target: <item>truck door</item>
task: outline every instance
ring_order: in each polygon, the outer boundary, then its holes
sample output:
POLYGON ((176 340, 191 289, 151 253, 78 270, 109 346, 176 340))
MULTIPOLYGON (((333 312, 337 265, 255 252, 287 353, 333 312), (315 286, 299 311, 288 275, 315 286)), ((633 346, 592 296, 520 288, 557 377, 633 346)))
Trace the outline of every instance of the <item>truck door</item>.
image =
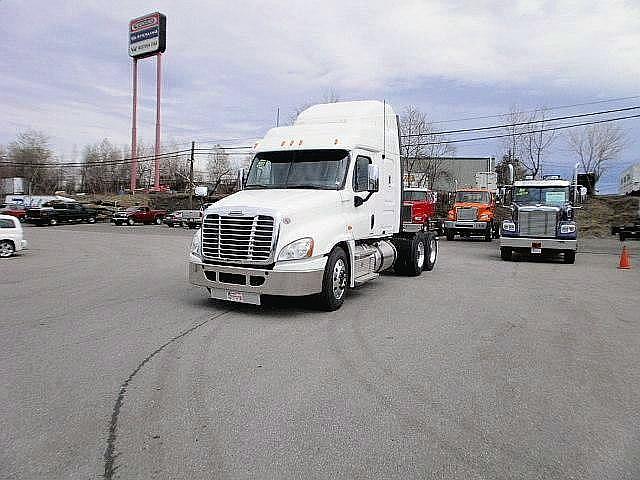
POLYGON ((364 200, 369 194, 367 190, 368 178, 368 166, 373 163, 371 157, 364 155, 357 155, 354 164, 351 185, 352 195, 349 191, 349 188, 345 189, 346 197, 347 217, 354 238, 359 239, 369 237, 376 221, 374 203, 373 198, 357 207, 353 204, 353 196, 359 196, 364 200))

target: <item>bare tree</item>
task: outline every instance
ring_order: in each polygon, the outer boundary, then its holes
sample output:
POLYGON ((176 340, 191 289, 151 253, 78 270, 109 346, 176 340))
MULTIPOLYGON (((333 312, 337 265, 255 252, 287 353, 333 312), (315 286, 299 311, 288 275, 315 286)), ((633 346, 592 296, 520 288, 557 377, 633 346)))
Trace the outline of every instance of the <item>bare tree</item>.
POLYGON ((593 172, 596 183, 606 172, 610 164, 617 160, 620 154, 626 145, 627 140, 624 130, 616 124, 608 123, 601 123, 569 131, 568 140, 569 149, 576 155, 577 159, 585 173, 593 172))
POLYGON ((229 159, 229 156, 220 145, 215 145, 212 152, 207 155, 207 168, 208 180, 213 186, 211 190, 212 194, 216 192, 225 175, 229 174, 231 171, 229 159))
POLYGON ((104 139, 99 143, 86 146, 84 152, 82 161, 84 164, 81 170, 81 188, 90 193, 108 193, 116 191, 123 188, 124 178, 120 177, 124 173, 120 167, 122 164, 122 153, 108 139, 104 139))
POLYGON ((522 165, 535 179, 543 170, 545 158, 556 139, 556 131, 543 131, 548 124, 547 119, 547 110, 543 107, 539 107, 531 112, 525 113, 514 106, 504 118, 507 125, 504 129, 506 136, 504 140, 504 145, 508 162, 515 166, 522 165))
POLYGON ((400 154, 406 179, 412 178, 417 185, 433 188, 436 183, 443 178, 447 178, 450 174, 446 169, 443 161, 444 157, 449 157, 455 155, 455 148, 450 144, 444 143, 445 137, 435 133, 432 123, 428 121, 427 116, 413 105, 405 108, 400 117, 400 129, 402 137, 400 154))
POLYGON ((15 141, 9 143, 6 156, 7 160, 10 164, 11 168, 7 170, 9 176, 13 176, 25 178, 31 187, 33 192, 49 193, 56 189, 59 178, 54 169, 45 165, 55 161, 53 153, 50 147, 49 137, 45 134, 41 132, 30 130, 30 131, 19 133, 15 141))

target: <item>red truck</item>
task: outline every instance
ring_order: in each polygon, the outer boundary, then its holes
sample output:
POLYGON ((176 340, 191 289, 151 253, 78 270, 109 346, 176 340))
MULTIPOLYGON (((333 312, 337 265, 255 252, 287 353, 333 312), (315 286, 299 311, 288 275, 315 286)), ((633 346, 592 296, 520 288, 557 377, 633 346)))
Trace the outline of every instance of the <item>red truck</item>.
POLYGON ((118 226, 125 224, 132 226, 137 223, 150 224, 154 223, 158 225, 162 224, 163 220, 167 213, 165 210, 153 210, 145 206, 139 206, 137 207, 130 207, 125 210, 116 212, 112 217, 111 222, 118 226))
POLYGON ((25 220, 26 214, 26 209, 21 205, 8 203, 10 204, 4 204, 0 205, 0 214, 9 215, 13 216, 17 218, 22 222, 26 221, 25 220))
POLYGON ((402 221, 404 226, 415 225, 423 226, 427 230, 433 230, 438 228, 436 217, 437 203, 436 193, 430 190, 422 188, 405 188, 403 192, 402 211, 402 221))

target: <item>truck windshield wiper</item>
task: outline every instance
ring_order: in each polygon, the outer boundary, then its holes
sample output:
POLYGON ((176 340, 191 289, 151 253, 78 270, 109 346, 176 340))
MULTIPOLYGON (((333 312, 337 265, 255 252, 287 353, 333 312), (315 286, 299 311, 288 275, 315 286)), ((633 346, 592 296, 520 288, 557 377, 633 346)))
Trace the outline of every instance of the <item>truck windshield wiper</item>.
POLYGON ((285 188, 295 189, 331 189, 331 187, 326 185, 318 184, 289 184, 285 186, 287 187, 285 188))

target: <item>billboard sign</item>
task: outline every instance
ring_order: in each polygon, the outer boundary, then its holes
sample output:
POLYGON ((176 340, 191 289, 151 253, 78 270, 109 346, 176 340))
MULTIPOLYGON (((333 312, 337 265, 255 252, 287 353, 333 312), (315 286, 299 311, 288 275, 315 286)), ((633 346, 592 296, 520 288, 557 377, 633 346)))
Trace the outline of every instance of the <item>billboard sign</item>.
POLYGON ((129 24, 129 55, 134 58, 142 58, 164 52, 166 48, 166 16, 158 12, 156 12, 131 20, 129 24))

